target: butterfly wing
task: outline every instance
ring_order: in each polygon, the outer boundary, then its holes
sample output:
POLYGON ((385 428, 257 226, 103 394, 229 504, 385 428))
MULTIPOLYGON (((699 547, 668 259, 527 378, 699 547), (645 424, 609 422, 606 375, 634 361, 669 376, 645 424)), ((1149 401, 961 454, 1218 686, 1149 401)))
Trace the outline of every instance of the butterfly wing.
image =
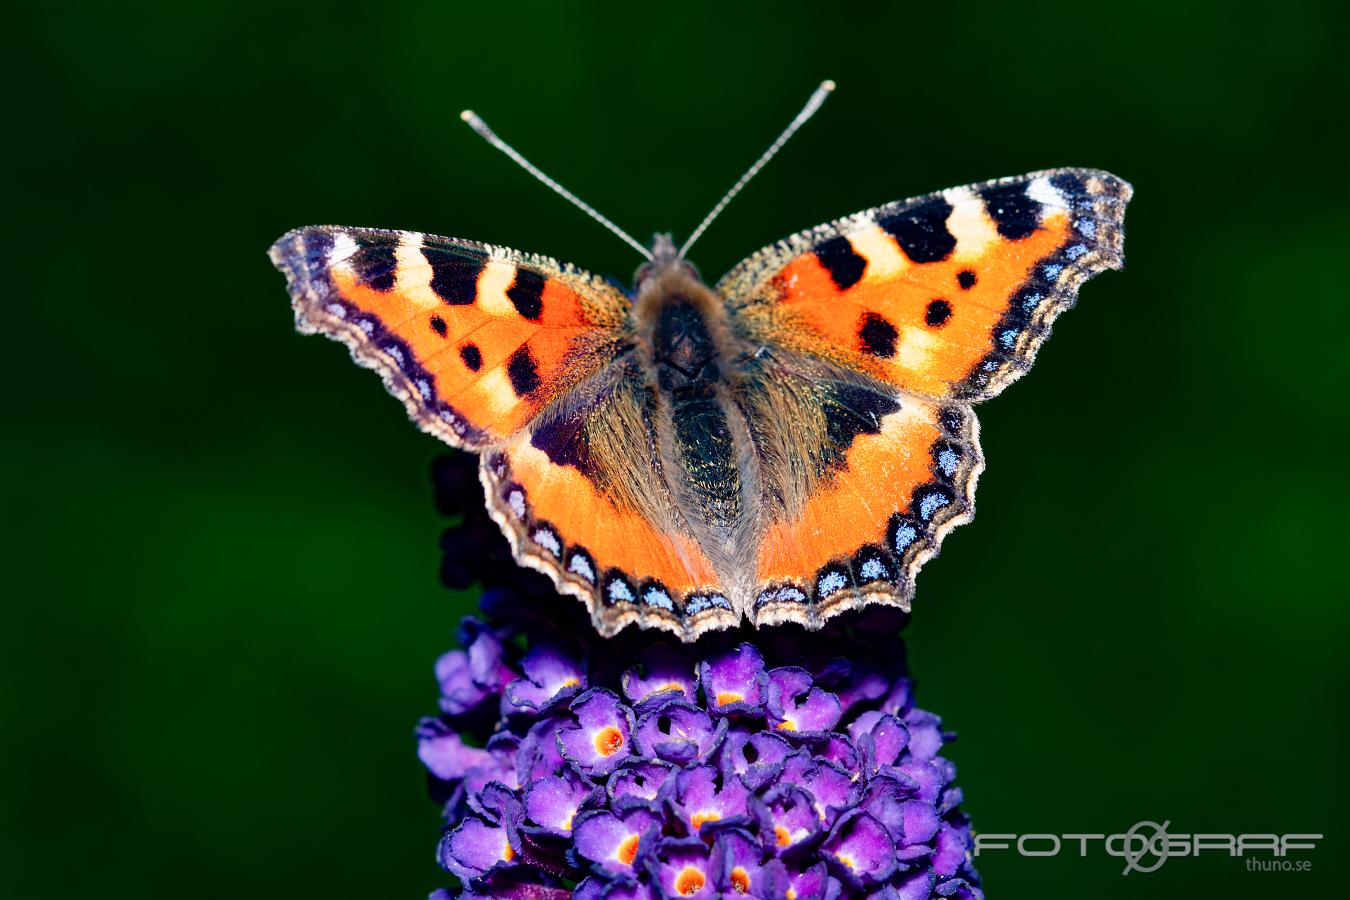
POLYGON ((347 344, 356 362, 380 373, 390 391, 400 398, 419 427, 456 447, 479 449, 513 436, 550 403, 613 360, 623 346, 629 301, 618 289, 599 278, 548 259, 484 244, 409 232, 315 226, 287 233, 270 250, 271 259, 287 278, 300 331, 324 333, 347 344))
POLYGON ((792 621, 813 628, 839 612, 868 603, 883 603, 908 609, 918 568, 935 553, 946 532, 973 517, 975 484, 983 465, 976 420, 966 404, 912 395, 826 362, 769 347, 746 366, 739 404, 754 437, 764 487, 761 508, 764 526, 751 572, 754 580, 742 607, 757 626, 792 621))
POLYGON ((743 261, 717 284, 749 338, 821 357, 915 395, 976 401, 991 398, 1028 369, 1057 315, 1074 304, 1079 284, 1102 270, 1122 267, 1123 215, 1132 187, 1112 175, 1095 170, 1059 169, 959 188, 884 206, 790 237, 743 261))
POLYGON ((466 241, 405 232, 319 227, 292 231, 272 247, 271 258, 287 277, 300 331, 324 333, 346 343, 357 362, 379 372, 419 426, 455 447, 484 451, 479 465, 489 511, 509 540, 517 560, 549 575, 562 591, 585 600, 601 632, 609 634, 636 620, 687 635, 733 623, 735 618, 705 555, 688 537, 668 499, 647 417, 643 377, 624 356, 631 343, 628 299, 609 283, 551 260, 466 241))
POLYGON ((815 627, 836 613, 874 601, 908 608, 918 570, 952 528, 973 518, 975 485, 983 464, 972 403, 992 397, 1027 370, 1056 316, 1073 304, 1080 283, 1103 269, 1122 266, 1122 216, 1132 188, 1112 175, 1092 170, 1062 169, 960 188, 871 210, 789 238, 742 262, 719 283, 741 337, 760 350, 743 368, 742 407, 757 442, 765 485, 765 522, 756 563, 752 618, 759 624, 792 621, 815 627))
POLYGON ((689 641, 705 630, 731 627, 739 620, 709 559, 690 533, 671 498, 652 425, 652 396, 637 365, 625 359, 563 400, 509 441, 483 455, 480 468, 492 515, 510 539, 517 560, 552 577, 559 590, 585 601, 599 633, 610 636, 631 623, 668 630, 689 641))

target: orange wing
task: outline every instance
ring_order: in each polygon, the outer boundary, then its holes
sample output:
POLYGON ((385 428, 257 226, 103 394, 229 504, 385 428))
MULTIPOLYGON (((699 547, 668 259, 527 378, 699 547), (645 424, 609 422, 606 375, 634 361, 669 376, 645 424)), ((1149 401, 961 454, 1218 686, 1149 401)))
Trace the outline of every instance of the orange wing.
MULTIPOLYGON (((972 403, 994 396, 1029 368, 1055 317, 1074 303, 1079 284, 1099 271, 1122 266, 1123 211, 1132 191, 1128 184, 1102 171, 1061 169, 955 189, 871 210, 787 239, 742 262, 718 283, 738 333, 758 349, 745 394, 753 431, 771 437, 792 428, 791 448, 808 464, 806 481, 782 463, 782 449, 770 447, 763 466, 770 486, 806 483, 795 503, 766 503, 766 521, 755 565, 754 620, 759 624, 791 621, 814 627, 841 611, 874 602, 909 607, 916 574, 951 529, 973 517, 975 483, 984 465, 972 403), (840 371, 834 378, 811 373, 811 366, 840 371), (778 421, 782 409, 794 410, 789 422, 778 421), (824 418, 826 428, 800 426, 824 418)), ((765 497, 791 496, 793 492, 770 489, 765 497)))
POLYGON ((479 243, 408 232, 313 226, 287 233, 270 250, 271 259, 287 278, 299 329, 307 333, 321 332, 346 343, 357 363, 380 372, 390 392, 401 398, 417 425, 453 446, 478 449, 513 436, 552 401, 615 358, 625 342, 624 329, 629 302, 618 289, 596 277, 548 259, 479 243))
POLYGON ((479 465, 491 515, 507 535, 517 560, 551 577, 560 590, 586 601, 597 631, 610 636, 632 622, 673 631, 688 640, 705 630, 730 627, 740 620, 706 554, 688 534, 667 494, 651 429, 641 424, 647 392, 639 372, 629 365, 619 365, 556 406, 502 446, 484 454, 479 465))
POLYGON ((872 602, 909 608, 918 568, 935 553, 947 532, 973 517, 975 484, 983 467, 976 417, 965 403, 920 397, 820 364, 795 360, 785 351, 769 349, 761 357, 744 389, 744 408, 753 432, 761 436, 761 469, 769 486, 763 508, 765 524, 751 571, 753 588, 746 611, 757 626, 791 621, 815 629, 834 614, 872 602), (790 437, 782 450, 768 446, 768 433, 787 424, 790 437))
POLYGON ((1126 182, 1099 170, 1059 169, 955 189, 874 209, 795 236, 758 253, 732 270, 719 284, 749 338, 830 360, 910 393, 936 398, 957 397, 973 401, 991 398, 1028 369, 1054 318, 1074 303, 1079 284, 1099 271, 1122 266, 1122 217, 1132 189, 1126 182))

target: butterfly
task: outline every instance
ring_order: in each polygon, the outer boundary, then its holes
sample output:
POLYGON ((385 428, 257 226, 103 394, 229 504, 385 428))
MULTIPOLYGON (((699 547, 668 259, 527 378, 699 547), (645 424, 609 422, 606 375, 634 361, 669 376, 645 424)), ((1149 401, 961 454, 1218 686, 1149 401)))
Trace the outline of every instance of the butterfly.
MULTIPOLYGON (((650 252, 558 186, 554 186, 648 256, 630 292, 572 265, 490 244, 413 232, 313 226, 286 233, 271 249, 271 259, 286 276, 299 330, 340 339, 359 364, 377 371, 420 428, 456 448, 478 452, 487 506, 520 563, 549 575, 560 591, 585 601, 597 630, 608 636, 631 624, 668 630, 684 640, 746 621, 761 626, 792 622, 814 629, 841 612, 875 602, 910 609, 916 574, 953 528, 973 518, 975 485, 984 465, 973 405, 993 397, 1027 371, 1057 316, 1074 303, 1081 282, 1104 269, 1122 267, 1123 214, 1132 187, 1102 170, 1061 168, 955 188, 870 209, 800 233, 758 251, 708 286, 668 236, 658 235, 650 252)), ((813 110, 808 105, 747 179, 813 110)), ((515 154, 477 119, 479 133, 515 154)))

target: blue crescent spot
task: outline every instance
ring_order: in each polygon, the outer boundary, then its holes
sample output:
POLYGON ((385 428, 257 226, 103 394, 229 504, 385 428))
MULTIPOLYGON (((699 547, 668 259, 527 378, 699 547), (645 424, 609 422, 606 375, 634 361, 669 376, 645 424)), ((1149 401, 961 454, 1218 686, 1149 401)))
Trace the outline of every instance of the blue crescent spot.
POLYGON ((919 509, 920 517, 926 521, 930 519, 936 512, 947 504, 947 499, 941 495, 936 493, 925 496, 920 502, 919 509))
POLYGON ((916 540, 918 536, 918 531, 911 525, 906 523, 897 526, 893 539, 894 549, 898 552, 902 552, 916 540))
POLYGON ((556 557, 561 554, 561 544, 557 536, 552 532, 545 528, 538 528, 533 535, 533 541, 546 549, 556 557))
POLYGON ((643 600, 647 605, 656 607, 667 610, 673 610, 674 605, 672 600, 666 592, 654 587, 648 589, 643 595, 643 600))
POLYGON ((959 461, 959 455, 950 449, 944 449, 939 453, 937 462, 940 470, 949 478, 955 474, 959 461))
POLYGON ((831 571, 819 579, 817 587, 817 591, 820 596, 826 597, 843 588, 847 585, 847 581, 843 575, 836 571, 831 571))
POLYGON ((880 580, 889 576, 885 566, 878 560, 874 558, 866 561, 862 566, 860 570, 860 574, 863 580, 868 581, 880 580))
POLYGON ((593 584, 595 580, 594 572, 588 560, 582 554, 574 554, 571 559, 568 566, 568 570, 593 584))

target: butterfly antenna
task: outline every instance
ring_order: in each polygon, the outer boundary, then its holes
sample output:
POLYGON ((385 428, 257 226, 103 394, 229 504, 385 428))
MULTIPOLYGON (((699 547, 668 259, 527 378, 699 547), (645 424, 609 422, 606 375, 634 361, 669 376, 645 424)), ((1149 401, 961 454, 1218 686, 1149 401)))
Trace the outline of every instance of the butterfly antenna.
POLYGON ((577 197, 524 158, 521 154, 499 137, 477 114, 470 110, 464 110, 461 114, 461 119, 490 144, 504 153, 529 173, 635 249, 649 261, 653 260, 653 253, 588 204, 577 197))
POLYGON ((688 251, 729 203, 748 183, 777 153, 796 132, 803 125, 814 115, 835 88, 835 83, 829 79, 821 83, 798 114, 763 154, 740 178, 721 199, 693 232, 678 252, 678 258, 683 259, 688 251))

